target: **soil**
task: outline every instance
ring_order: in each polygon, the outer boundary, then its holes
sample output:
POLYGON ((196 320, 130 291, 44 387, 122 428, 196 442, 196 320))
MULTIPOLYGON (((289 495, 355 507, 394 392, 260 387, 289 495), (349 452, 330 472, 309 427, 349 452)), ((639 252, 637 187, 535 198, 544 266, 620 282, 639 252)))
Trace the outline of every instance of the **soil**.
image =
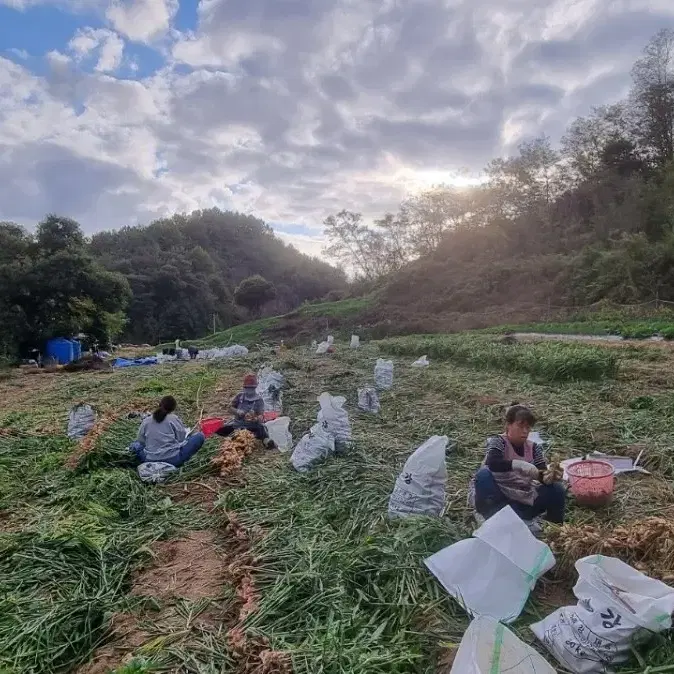
POLYGON ((214 533, 210 531, 196 531, 188 534, 185 538, 157 543, 153 550, 152 564, 140 572, 133 584, 132 594, 150 596, 165 602, 181 598, 192 600, 207 598, 216 598, 222 594, 223 578, 223 566, 222 553, 218 550, 214 533))

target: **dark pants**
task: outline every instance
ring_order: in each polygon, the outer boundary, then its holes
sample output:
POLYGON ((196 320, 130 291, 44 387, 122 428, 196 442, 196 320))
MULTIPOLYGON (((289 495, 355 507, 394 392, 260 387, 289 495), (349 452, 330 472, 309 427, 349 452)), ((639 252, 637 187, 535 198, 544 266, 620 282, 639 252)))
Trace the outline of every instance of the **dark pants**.
POLYGON ((508 505, 524 520, 531 520, 544 513, 547 521, 560 524, 564 521, 566 494, 564 487, 559 483, 554 483, 550 485, 540 485, 537 490, 537 497, 531 506, 507 499, 500 490, 490 470, 486 467, 482 467, 475 476, 475 506, 478 513, 487 519, 503 508, 508 505))
POLYGON ((252 433, 256 439, 263 441, 269 438, 267 428, 263 423, 257 422, 248 422, 241 420, 233 420, 215 432, 220 436, 227 437, 238 430, 246 430, 252 433))
MULTIPOLYGON (((197 432, 188 438, 184 446, 179 450, 177 454, 171 457, 162 459, 163 462, 172 464, 177 467, 181 466, 199 451, 205 442, 205 437, 202 432, 197 432)), ((145 447, 139 442, 135 441, 130 446, 130 450, 134 453, 141 463, 147 462, 148 460, 145 447)))

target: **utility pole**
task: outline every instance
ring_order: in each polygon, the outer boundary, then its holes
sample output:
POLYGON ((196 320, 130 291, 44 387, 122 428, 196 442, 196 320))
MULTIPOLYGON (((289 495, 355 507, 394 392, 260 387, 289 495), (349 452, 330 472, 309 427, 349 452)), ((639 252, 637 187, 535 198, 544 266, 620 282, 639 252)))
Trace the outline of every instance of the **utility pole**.
POLYGON ((217 314, 213 313, 213 334, 217 333, 216 332, 216 315, 217 314))

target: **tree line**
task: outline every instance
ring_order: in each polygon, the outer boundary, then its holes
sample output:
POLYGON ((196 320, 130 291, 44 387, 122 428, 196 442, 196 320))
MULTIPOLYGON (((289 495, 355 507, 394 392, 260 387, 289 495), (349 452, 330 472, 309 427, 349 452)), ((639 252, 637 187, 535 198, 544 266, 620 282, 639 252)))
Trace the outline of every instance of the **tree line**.
POLYGON ((320 299, 332 291, 342 291, 347 283, 344 274, 328 264, 305 255, 280 240, 265 222, 247 215, 210 209, 158 220, 145 227, 126 227, 117 231, 97 233, 87 240, 77 222, 51 214, 31 233, 12 223, 0 223, 0 348, 4 354, 12 354, 39 345, 52 336, 86 333, 90 340, 103 344, 115 339, 154 344, 167 340, 195 338, 266 313, 284 313, 306 301, 320 299))
POLYGON ((389 213, 368 225, 359 214, 345 210, 326 218, 327 256, 353 269, 358 277, 371 285, 384 285, 383 301, 416 307, 419 294, 433 295, 433 300, 424 303, 428 310, 471 310, 479 306, 515 301, 527 294, 531 299, 582 304, 607 299, 628 303, 658 296, 674 301, 674 31, 662 30, 648 43, 632 71, 632 87, 626 100, 592 109, 590 114, 571 123, 557 148, 544 136, 522 143, 515 156, 494 159, 483 169, 484 183, 468 189, 443 184, 404 201, 396 213, 389 213))

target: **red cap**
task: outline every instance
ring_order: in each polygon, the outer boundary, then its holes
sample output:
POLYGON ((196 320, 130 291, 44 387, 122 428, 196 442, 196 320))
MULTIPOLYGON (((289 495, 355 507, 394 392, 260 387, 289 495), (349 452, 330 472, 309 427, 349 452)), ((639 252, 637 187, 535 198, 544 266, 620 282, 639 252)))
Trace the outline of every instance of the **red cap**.
POLYGON ((243 384, 244 388, 256 388, 258 384, 257 377, 253 374, 249 374, 244 377, 243 384))

